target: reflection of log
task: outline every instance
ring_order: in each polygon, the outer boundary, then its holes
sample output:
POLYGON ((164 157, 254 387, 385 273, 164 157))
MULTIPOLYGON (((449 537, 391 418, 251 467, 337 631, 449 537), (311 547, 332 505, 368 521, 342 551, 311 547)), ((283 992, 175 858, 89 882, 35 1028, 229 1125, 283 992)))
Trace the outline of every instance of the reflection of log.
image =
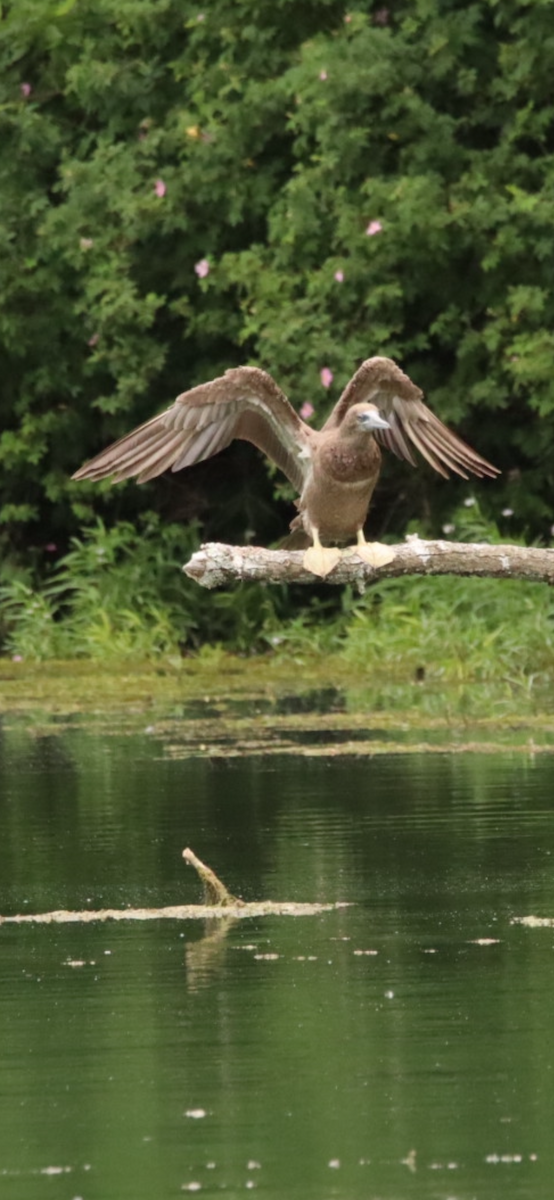
POLYGON ((196 941, 188 941, 185 947, 185 958, 187 973, 187 986, 190 991, 196 991, 207 984, 213 976, 217 974, 222 965, 227 947, 226 941, 228 932, 234 927, 237 921, 236 916, 232 915, 214 920, 206 921, 205 926, 206 931, 203 937, 196 941))
MULTIPOLYGON (((509 544, 481 544, 440 541, 424 541, 413 534, 403 543, 389 548, 395 553, 391 562, 378 568, 367 565, 350 549, 324 582, 341 585, 351 583, 360 586, 384 579, 413 574, 426 575, 452 574, 456 575, 511 578, 554 584, 554 550, 522 547, 509 544)), ((221 586, 237 580, 260 581, 272 583, 290 582, 308 584, 321 581, 303 567, 303 551, 269 550, 258 547, 239 547, 212 542, 201 547, 183 568, 187 575, 206 588, 221 586)))
POLYGON ((182 855, 186 862, 196 870, 203 884, 205 904, 223 907, 240 907, 243 902, 231 895, 212 870, 199 859, 190 848, 185 848, 182 855))

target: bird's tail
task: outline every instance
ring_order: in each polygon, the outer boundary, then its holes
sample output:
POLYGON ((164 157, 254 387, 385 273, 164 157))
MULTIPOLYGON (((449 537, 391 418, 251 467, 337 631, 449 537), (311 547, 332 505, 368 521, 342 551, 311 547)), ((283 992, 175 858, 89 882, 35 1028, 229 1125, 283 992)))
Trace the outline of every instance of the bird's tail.
MULTIPOLYGON (((278 542, 277 549, 296 550, 305 549, 312 545, 312 541, 301 525, 296 528, 292 528, 290 533, 278 542)), ((293 521, 290 526, 294 526, 295 522, 293 521)))

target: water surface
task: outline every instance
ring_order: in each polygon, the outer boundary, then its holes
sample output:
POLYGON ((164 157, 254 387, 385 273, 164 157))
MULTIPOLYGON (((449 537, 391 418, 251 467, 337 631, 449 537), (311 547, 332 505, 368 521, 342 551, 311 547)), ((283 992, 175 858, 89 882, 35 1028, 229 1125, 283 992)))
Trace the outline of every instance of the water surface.
POLYGON ((0 913, 191 903, 200 899, 196 877, 182 865, 181 849, 188 844, 244 899, 352 902, 352 906, 316 916, 221 921, 0 927, 0 1195, 13 1200, 164 1200, 190 1192, 237 1197, 252 1189, 273 1200, 400 1200, 411 1196, 446 1200, 551 1199, 554 1170, 552 1143, 554 1084, 554 929, 525 929, 510 922, 517 915, 554 916, 554 762, 545 757, 488 754, 325 757, 174 758, 161 737, 100 732, 79 723, 42 736, 8 728, 0 745, 0 913))

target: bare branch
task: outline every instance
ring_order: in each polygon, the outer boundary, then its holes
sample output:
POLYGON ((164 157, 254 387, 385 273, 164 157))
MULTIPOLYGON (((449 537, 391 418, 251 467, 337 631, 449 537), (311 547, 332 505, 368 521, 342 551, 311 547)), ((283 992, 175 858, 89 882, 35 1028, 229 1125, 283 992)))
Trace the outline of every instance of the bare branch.
POLYGON ((190 848, 184 848, 182 858, 195 869, 203 885, 206 905, 227 906, 240 907, 243 902, 230 894, 225 886, 210 868, 200 860, 190 848))
MULTIPOLYGON (((424 541, 415 536, 409 536, 404 543, 391 547, 395 557, 389 564, 375 568, 362 561, 353 549, 346 553, 324 582, 334 585, 353 584, 361 589, 379 580, 408 575, 451 575, 514 578, 530 581, 554 583, 554 550, 505 544, 479 544, 442 541, 424 541)), ((239 547, 218 543, 204 544, 183 568, 184 572, 202 586, 211 589, 239 580, 312 584, 318 580, 303 567, 303 551, 269 550, 258 547, 239 547)))

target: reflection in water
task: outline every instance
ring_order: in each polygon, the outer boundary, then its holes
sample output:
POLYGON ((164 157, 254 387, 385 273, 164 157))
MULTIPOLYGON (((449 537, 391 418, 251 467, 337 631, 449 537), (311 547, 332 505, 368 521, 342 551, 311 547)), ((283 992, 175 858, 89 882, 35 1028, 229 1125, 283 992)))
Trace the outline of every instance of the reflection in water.
POLYGON ((21 731, 5 741, 0 762, 0 912, 14 912, 195 903, 198 881, 183 873, 181 847, 191 843, 241 897, 356 902, 319 916, 208 921, 203 939, 197 926, 170 921, 0 928, 2 963, 0 978, 0 1186, 12 1200, 52 1196, 52 1171, 68 1174, 66 1195, 92 1200, 164 1200, 191 1189, 234 1197, 256 1187, 273 1200, 400 1200, 420 1198, 551 1200, 553 1167, 551 1118, 554 1071, 553 928, 512 924, 515 916, 554 917, 553 763, 544 758, 481 755, 240 760, 230 764, 168 759, 156 738, 93 735, 77 725, 54 738, 30 742, 21 731))
POLYGON ((237 918, 229 918, 211 919, 205 923, 205 934, 200 940, 187 943, 185 950, 186 973, 187 987, 191 992, 196 991, 213 981, 221 967, 226 954, 227 946, 226 941, 229 931, 237 922, 237 918))

